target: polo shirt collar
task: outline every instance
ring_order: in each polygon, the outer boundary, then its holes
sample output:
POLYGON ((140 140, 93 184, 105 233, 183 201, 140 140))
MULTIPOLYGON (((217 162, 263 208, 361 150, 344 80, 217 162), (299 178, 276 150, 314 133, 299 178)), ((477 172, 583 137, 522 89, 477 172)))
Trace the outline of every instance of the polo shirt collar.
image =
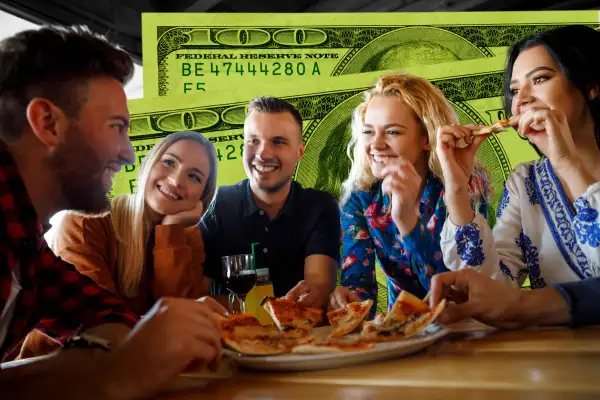
MULTIPOLYGON (((257 206, 256 201, 252 194, 251 186, 248 178, 245 182, 243 191, 244 193, 242 204, 243 212, 243 217, 249 217, 260 211, 260 208, 257 206)), ((293 180, 292 180, 289 193, 284 204, 278 215, 293 215, 295 206, 297 202, 296 199, 301 188, 302 188, 300 184, 293 180)))

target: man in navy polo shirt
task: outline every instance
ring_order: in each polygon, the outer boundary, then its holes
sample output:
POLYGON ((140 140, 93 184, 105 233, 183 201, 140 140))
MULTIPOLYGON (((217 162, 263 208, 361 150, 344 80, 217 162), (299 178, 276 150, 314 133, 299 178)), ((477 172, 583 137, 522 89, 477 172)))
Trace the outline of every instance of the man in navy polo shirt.
POLYGON ((253 242, 259 244, 255 246, 256 268, 268 268, 276 297, 285 296, 307 306, 321 308, 326 307, 328 296, 335 287, 340 247, 340 224, 338 203, 330 194, 319 190, 304 188, 292 179, 297 164, 303 156, 305 148, 302 138, 302 119, 297 109, 285 101, 271 97, 259 97, 250 102, 244 128, 245 139, 243 162, 248 179, 231 186, 219 187, 214 207, 199 224, 205 243, 206 260, 204 265, 206 276, 222 284, 221 256, 250 253, 253 242))

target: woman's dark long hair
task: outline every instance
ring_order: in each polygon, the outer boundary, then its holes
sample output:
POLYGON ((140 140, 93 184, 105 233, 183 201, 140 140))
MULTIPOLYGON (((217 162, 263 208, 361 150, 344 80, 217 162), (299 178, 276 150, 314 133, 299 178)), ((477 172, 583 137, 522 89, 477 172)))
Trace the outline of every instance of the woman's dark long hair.
MULTIPOLYGON (((533 35, 525 38, 516 43, 509 49, 507 64, 504 74, 504 86, 503 101, 506 115, 511 115, 511 108, 513 97, 510 90, 513 68, 515 61, 521 52, 535 46, 541 45, 558 64, 561 71, 583 95, 594 121, 595 139, 600 150, 600 95, 593 99, 589 99, 589 93, 592 88, 600 89, 600 32, 590 27, 581 25, 570 25, 533 35)), ((532 145, 541 157, 542 155, 539 149, 532 145)))

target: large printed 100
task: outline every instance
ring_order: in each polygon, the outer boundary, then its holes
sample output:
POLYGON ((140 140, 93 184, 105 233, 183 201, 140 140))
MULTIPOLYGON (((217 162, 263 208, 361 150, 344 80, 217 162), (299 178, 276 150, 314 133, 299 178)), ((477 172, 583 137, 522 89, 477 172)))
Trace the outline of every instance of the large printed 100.
POLYGON ((200 94, 221 90, 238 90, 249 85, 275 87, 283 83, 295 83, 300 89, 311 79, 369 72, 503 56, 508 46, 525 36, 567 24, 582 24, 598 27, 598 11, 550 11, 544 12, 438 13, 271 14, 143 14, 144 97, 200 94))

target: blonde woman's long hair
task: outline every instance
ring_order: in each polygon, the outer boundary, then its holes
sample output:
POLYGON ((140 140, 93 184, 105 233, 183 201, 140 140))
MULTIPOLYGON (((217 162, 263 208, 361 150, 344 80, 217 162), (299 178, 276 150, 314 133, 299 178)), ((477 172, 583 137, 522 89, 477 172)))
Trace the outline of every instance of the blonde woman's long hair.
MULTIPOLYGON (((413 111, 423 130, 423 134, 427 135, 431 150, 427 151, 426 157, 428 168, 434 176, 444 182, 441 166, 436 151, 436 128, 446 125, 459 123, 458 116, 441 91, 427 80, 410 74, 402 73, 385 75, 379 78, 374 88, 365 93, 364 102, 358 105, 353 113, 351 126, 352 136, 347 148, 347 154, 351 161, 351 168, 347 180, 343 182, 341 201, 342 205, 346 202, 353 191, 367 191, 379 180, 373 175, 368 160, 368 156, 362 144, 364 117, 370 101, 374 96, 393 96, 401 98, 408 107, 413 111)), ((473 176, 483 179, 487 184, 470 194, 475 202, 483 196, 486 202, 491 196, 491 189, 489 173, 481 161, 476 158, 473 176)))
POLYGON ((217 167, 217 158, 214 145, 201 134, 191 131, 183 131, 170 134, 155 145, 142 162, 136 182, 136 191, 132 194, 115 197, 112 201, 111 206, 112 221, 117 240, 116 286, 123 297, 133 297, 137 294, 145 263, 147 243, 152 229, 152 225, 146 209, 145 192, 151 170, 155 163, 159 161, 167 149, 176 142, 183 140, 194 141, 202 145, 207 151, 209 159, 210 171, 201 199, 205 214, 213 205, 216 189, 217 167))

